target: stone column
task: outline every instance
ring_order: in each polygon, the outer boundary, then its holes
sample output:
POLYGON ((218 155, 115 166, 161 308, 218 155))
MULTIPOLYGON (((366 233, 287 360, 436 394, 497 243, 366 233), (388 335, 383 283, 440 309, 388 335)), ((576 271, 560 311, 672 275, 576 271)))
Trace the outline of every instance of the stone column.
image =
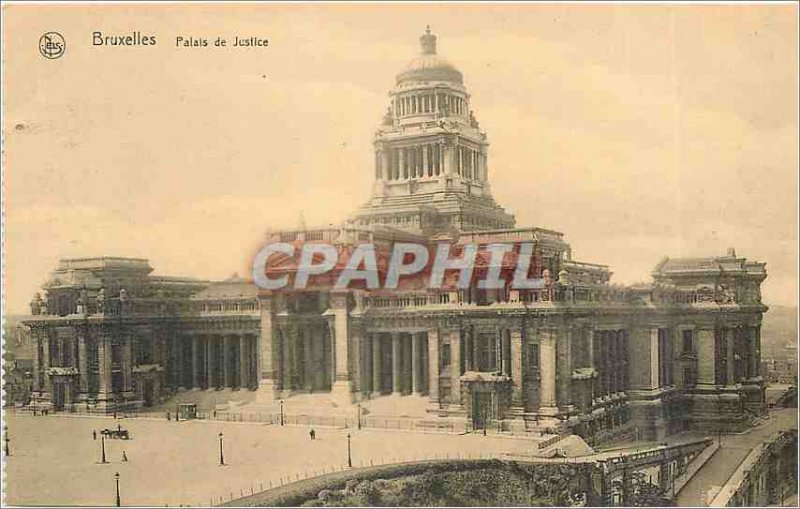
POLYGON ((32 328, 31 333, 35 353, 33 357, 33 389, 37 390, 42 387, 41 369, 43 364, 43 360, 39 354, 39 347, 41 340, 38 332, 36 328, 32 328))
POLYGON ((259 295, 260 325, 260 332, 257 338, 257 346, 258 350, 256 371, 259 375, 257 401, 262 402, 274 401, 276 395, 276 379, 277 343, 274 336, 275 332, 272 319, 273 307, 271 295, 259 295))
POLYGON ((349 342, 350 340, 349 331, 347 301, 347 293, 331 293, 330 298, 330 304, 333 311, 334 344, 335 374, 335 381, 332 390, 342 402, 350 402, 352 390, 352 379, 349 367, 349 342))
POLYGON ((205 342, 206 356, 205 360, 206 376, 206 389, 211 389, 214 385, 214 348, 214 336, 208 335, 205 338, 205 342))
POLYGON ((399 395, 401 392, 401 372, 402 368, 401 359, 401 346, 399 333, 395 332, 391 332, 392 346, 392 391, 393 395, 399 395))
POLYGON ((510 347, 511 357, 510 361, 511 375, 513 385, 512 392, 512 404, 520 407, 523 403, 523 378, 522 355, 522 330, 518 328, 514 328, 510 330, 510 347))
POLYGON ((439 366, 439 338, 438 329, 428 329, 428 385, 429 400, 432 402, 439 402, 439 377, 440 373, 439 366))
POLYGON ((106 399, 112 391, 112 376, 111 347, 104 335, 98 337, 97 345, 98 351, 98 372, 99 378, 98 393, 102 396, 98 399, 106 399))
POLYGON ((133 363, 132 354, 132 346, 131 342, 132 338, 130 336, 125 338, 123 343, 121 346, 121 362, 120 364, 122 384, 122 391, 128 392, 132 390, 132 367, 133 363))
POLYGON ((360 362, 361 370, 360 385, 359 389, 363 399, 367 397, 372 393, 372 359, 371 352, 372 340, 371 336, 368 332, 364 331, 361 336, 360 346, 360 362))
POLYGON ((222 370, 223 376, 222 377, 223 381, 222 385, 224 389, 232 386, 230 369, 231 363, 231 355, 230 351, 231 341, 231 337, 228 335, 223 335, 222 339, 223 351, 223 372, 222 370))
POLYGON ((249 360, 247 344, 247 336, 243 334, 239 336, 239 363, 240 367, 239 372, 239 385, 240 389, 247 389, 249 386, 248 360, 249 360))
POLYGON ((86 345, 86 336, 84 332, 81 332, 78 337, 78 367, 80 374, 80 392, 84 394, 88 392, 88 382, 89 376, 88 361, 86 345))
POLYGON ((403 375, 402 376, 402 391, 409 394, 412 392, 413 380, 413 360, 412 356, 413 350, 413 341, 414 337, 413 333, 405 333, 401 342, 402 352, 403 375))
POLYGON ((569 327, 557 329, 553 331, 556 335, 556 354, 557 358, 556 362, 557 396, 557 405, 563 407, 567 407, 571 408, 573 403, 571 350, 572 336, 573 330, 569 327))
POLYGON ((444 171, 445 175, 452 176, 454 172, 453 164, 454 158, 453 153, 456 147, 451 143, 447 143, 443 145, 444 171))
POLYGON ((311 333, 307 327, 304 327, 302 331, 303 347, 303 380, 302 385, 305 390, 313 390, 312 354, 311 333))
POLYGON ((745 327, 745 333, 747 334, 748 356, 748 377, 753 378, 759 376, 759 366, 760 362, 759 355, 759 327, 745 327))
POLYGON ((407 178, 407 173, 404 169, 405 159, 405 148, 397 148, 398 156, 398 180, 401 179, 407 178))
POLYGON ((423 165, 422 177, 427 176, 428 172, 429 159, 428 154, 429 147, 428 145, 424 145, 422 146, 423 158, 423 165))
POLYGON ((724 331, 726 346, 726 386, 734 386, 737 382, 735 378, 735 337, 734 330, 730 328, 725 328, 724 331))
POLYGON ((293 324, 288 324, 281 330, 282 352, 281 360, 282 374, 282 390, 285 392, 291 391, 293 387, 292 381, 293 377, 293 351, 291 343, 296 337, 296 326, 293 324))
POLYGON ((556 331, 551 329, 543 329, 539 331, 540 339, 540 349, 539 347, 541 384, 540 391, 540 405, 539 412, 542 416, 549 417, 554 416, 558 414, 556 395, 556 331))
POLYGON ((460 385, 461 371, 460 365, 461 355, 460 334, 460 330, 452 330, 447 333, 450 346, 451 356, 451 404, 461 405, 461 389, 460 385))
POLYGON ((170 359, 170 371, 172 376, 172 380, 174 387, 179 389, 182 385, 181 376, 181 370, 182 370, 180 362, 181 357, 180 346, 181 346, 179 334, 173 332, 167 340, 171 344, 170 351, 171 352, 170 359))
POLYGON ((380 151, 380 162, 381 166, 379 174, 379 179, 386 180, 389 176, 389 161, 387 149, 383 148, 380 151))
MULTIPOLYGON (((629 371, 630 388, 639 391, 647 391, 658 387, 658 328, 637 326, 632 328, 630 348, 629 371)), ((610 364, 607 369, 614 370, 616 365, 610 364)), ((605 347, 605 343, 601 346, 605 347)))
POLYGON ((474 346, 476 339, 471 330, 467 329, 464 333, 464 341, 463 339, 464 351, 463 353, 464 357, 464 367, 465 371, 475 371, 475 357, 473 354, 474 346))
POLYGON ((192 388, 198 388, 199 386, 198 376, 199 372, 199 350, 198 337, 194 335, 191 339, 192 343, 192 374, 191 378, 192 382, 192 388))
POLYGON ((373 378, 372 387, 372 393, 374 397, 380 396, 382 388, 382 360, 381 337, 380 333, 375 333, 372 337, 372 374, 373 378))
POLYGON ((697 385, 713 385, 716 383, 715 362, 715 329, 705 328, 696 330, 697 368, 697 385))
POLYGON ((363 368, 361 360, 361 354, 363 346, 361 327, 359 323, 351 323, 348 331, 351 344, 348 349, 348 370, 350 382, 350 390, 353 392, 361 392, 362 382, 363 378, 362 374, 363 368))
POLYGON ((659 332, 659 328, 652 328, 650 331, 650 388, 658 388, 660 385, 660 361, 659 357, 660 353, 659 332))
MULTIPOLYGON (((471 361, 471 365, 469 369, 476 371, 480 371, 480 342, 482 339, 480 335, 474 331, 468 331, 467 334, 470 339, 470 343, 469 348, 472 350, 469 353, 469 357, 471 361)), ((465 347, 466 350, 466 344, 465 347)))
POLYGON ((421 360, 422 348, 422 334, 418 332, 412 334, 411 341, 412 339, 412 393, 419 395, 422 393, 422 382, 421 378, 422 366, 421 360))
POLYGON ((47 330, 45 329, 42 335, 43 367, 42 365, 43 377, 40 387, 45 391, 49 391, 50 381, 50 377, 48 373, 50 366, 50 342, 47 330))
POLYGON ((501 364, 502 374, 508 376, 510 375, 510 361, 509 357, 510 347, 510 340, 508 332, 506 329, 501 329, 501 346, 500 350, 501 358, 501 364))
POLYGON ((587 351, 588 367, 595 368, 594 355, 594 329, 590 327, 586 332, 586 345, 587 351))

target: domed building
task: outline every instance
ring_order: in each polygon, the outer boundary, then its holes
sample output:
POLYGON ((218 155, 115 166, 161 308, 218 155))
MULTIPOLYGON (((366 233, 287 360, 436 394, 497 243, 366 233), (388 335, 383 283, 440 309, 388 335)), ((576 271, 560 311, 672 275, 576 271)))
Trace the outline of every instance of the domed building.
MULTIPOLYGON (((547 431, 575 432, 591 443, 624 433, 655 440, 684 429, 741 429, 764 410, 764 384, 759 372, 761 318, 767 309, 761 301, 760 284, 766 277, 765 265, 730 252, 721 256, 661 260, 653 271, 653 283, 634 286, 613 285, 609 267, 575 260, 562 233, 540 227, 522 227, 491 197, 490 178, 502 178, 502 170, 490 172, 487 137, 475 118, 462 72, 438 54, 436 36, 428 30, 420 37, 420 53, 397 75, 386 113, 374 136, 375 164, 364 175, 374 181, 370 198, 340 227, 286 229, 270 232, 266 240, 291 244, 325 242, 343 253, 366 241, 385 251, 399 241, 452 247, 531 244, 530 273, 543 283, 536 288, 429 287, 413 277, 395 289, 335 288, 331 282, 300 289, 263 290, 240 278, 214 282, 153 276, 146 260, 108 258, 63 260, 46 286, 46 296, 34 299, 28 325, 37 348, 34 390, 36 405, 62 410, 86 407, 96 411, 157 405, 162 400, 204 403, 237 400, 268 415, 279 407, 315 423, 313 411, 349 412, 361 419, 361 408, 371 412, 364 426, 380 426, 380 413, 413 401, 419 411, 402 417, 423 426, 453 425, 472 430, 490 427, 520 433, 547 431)), ((287 258, 268 269, 292 274, 297 265, 287 258)))
POLYGON ((428 30, 420 38, 420 54, 408 63, 396 78, 396 87, 390 93, 390 107, 375 136, 375 179, 372 199, 354 215, 354 223, 361 226, 386 225, 419 232, 447 231, 450 227, 460 232, 514 227, 514 218, 495 203, 490 194, 488 175, 488 144, 486 134, 482 132, 470 106, 470 97, 464 85, 462 73, 452 64, 437 54, 436 37, 428 30))

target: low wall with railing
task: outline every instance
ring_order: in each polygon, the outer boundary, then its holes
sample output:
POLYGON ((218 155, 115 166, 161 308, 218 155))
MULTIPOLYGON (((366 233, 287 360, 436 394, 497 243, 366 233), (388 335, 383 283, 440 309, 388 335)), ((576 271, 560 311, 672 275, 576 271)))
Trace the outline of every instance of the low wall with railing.
MULTIPOLYGON (((321 493, 347 489, 351 482, 373 481, 378 479, 390 480, 420 475, 432 470, 438 473, 465 472, 486 469, 519 471, 522 465, 532 467, 530 463, 494 458, 477 455, 471 458, 466 455, 456 455, 451 457, 444 457, 396 462, 380 465, 358 466, 351 468, 342 467, 338 470, 305 479, 292 480, 282 485, 271 487, 263 492, 216 503, 216 505, 235 507, 265 507, 298 506, 312 500, 318 500, 321 493)), ((568 476, 586 476, 582 485, 591 492, 590 476, 593 468, 592 464, 587 462, 575 462, 571 464, 540 464, 537 468, 567 470, 568 476)), ((586 499, 593 500, 597 493, 585 493, 586 499)))

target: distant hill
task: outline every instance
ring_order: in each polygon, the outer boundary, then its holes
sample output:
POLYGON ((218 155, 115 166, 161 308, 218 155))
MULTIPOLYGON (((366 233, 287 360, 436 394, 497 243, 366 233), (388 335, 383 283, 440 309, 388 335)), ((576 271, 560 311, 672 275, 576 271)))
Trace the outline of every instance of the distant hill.
POLYGON ((785 347, 790 344, 797 345, 798 327, 797 329, 798 312, 798 308, 793 306, 769 305, 769 310, 763 317, 761 336, 762 336, 762 357, 768 357, 780 354, 786 355, 785 347))

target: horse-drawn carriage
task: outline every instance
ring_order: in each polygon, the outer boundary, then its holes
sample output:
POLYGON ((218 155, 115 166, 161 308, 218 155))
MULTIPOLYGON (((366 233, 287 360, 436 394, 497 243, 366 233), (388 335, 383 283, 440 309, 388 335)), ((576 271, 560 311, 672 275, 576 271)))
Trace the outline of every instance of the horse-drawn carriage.
POLYGON ((120 427, 116 429, 105 429, 101 430, 101 435, 111 439, 122 439, 127 440, 131 438, 131 435, 129 431, 120 427))

